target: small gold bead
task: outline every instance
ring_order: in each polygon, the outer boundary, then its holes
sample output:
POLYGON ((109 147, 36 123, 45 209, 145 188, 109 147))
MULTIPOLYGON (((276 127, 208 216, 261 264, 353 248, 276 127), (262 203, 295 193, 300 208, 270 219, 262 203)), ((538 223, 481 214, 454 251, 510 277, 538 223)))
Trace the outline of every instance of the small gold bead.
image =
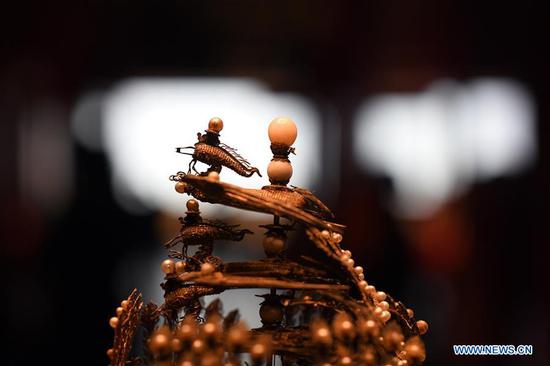
POLYGON ((411 318, 414 316, 414 311, 412 309, 408 308, 407 311, 408 316, 411 318))
POLYGON ((179 261, 175 263, 175 270, 177 274, 181 274, 185 272, 186 267, 186 263, 183 261, 179 261))
POLYGON ((214 171, 211 171, 208 175, 207 177, 209 181, 211 181, 216 182, 220 180, 219 173, 214 171))
POLYGON ((376 294, 376 299, 379 301, 384 301, 386 299, 387 295, 382 291, 378 291, 376 294))
POLYGON ((119 322, 119 318, 117 317, 111 317, 109 321, 109 325, 113 328, 116 328, 118 326, 119 322))
POLYGON ((127 307, 129 302, 127 301, 129 300, 123 300, 121 303, 121 308, 122 306, 125 310, 127 307))
POLYGON ((180 352, 182 349, 182 343, 179 338, 174 338, 173 340, 172 338, 172 344, 171 344, 173 352, 180 352))
POLYGON ((192 349, 195 353, 199 354, 204 350, 205 346, 203 341, 199 339, 197 339, 193 341, 192 345, 192 349))
POLYGON ((120 317, 124 310, 124 308, 122 307, 117 307, 116 309, 116 313, 117 317, 120 317))
POLYGON ((199 210, 199 204, 197 200, 193 199, 189 199, 186 203, 186 207, 188 211, 193 212, 198 212, 199 210))
POLYGON ((109 358, 112 359, 112 358, 114 354, 114 350, 111 348, 112 349, 108 349, 106 353, 109 358))
POLYGON ((220 118, 216 117, 211 118, 208 125, 208 129, 212 131, 217 133, 221 132, 222 129, 223 131, 223 122, 220 118))
POLYGON ((185 193, 186 185, 186 183, 184 182, 178 181, 175 185, 175 189, 178 193, 183 194, 185 193))
POLYGON ((342 235, 339 233, 333 233, 333 238, 336 243, 340 243, 343 239, 342 235))
POLYGON ((385 310, 381 312, 380 319, 381 317, 382 321, 387 322, 391 317, 391 313, 389 311, 385 310))
POLYGON ((167 328, 160 328, 158 332, 151 337, 149 344, 149 350, 155 355, 164 355, 170 353, 172 349, 172 343, 169 331, 167 328))
POLYGON ((389 303, 385 301, 381 301, 378 305, 384 310, 388 310, 389 308, 389 303))
POLYGON ((420 334, 425 334, 428 330, 428 324, 427 322, 423 320, 420 320, 416 322, 416 324, 419 330, 420 334))
POLYGON ((174 261, 170 259, 165 259, 161 264, 161 270, 166 274, 171 274, 175 272, 175 265, 174 261))
POLYGON ((201 274, 206 275, 211 274, 215 271, 215 267, 210 263, 206 262, 201 265, 201 274))
POLYGON ((342 365, 351 365, 353 361, 352 361, 351 357, 347 356, 343 356, 345 357, 342 357, 339 364, 342 365))
POLYGON ((381 307, 377 306, 374 310, 374 312, 375 316, 380 317, 383 311, 384 311, 381 307))
POLYGON ((355 273, 358 274, 362 274, 363 272, 363 268, 360 266, 356 266, 354 269, 355 273))
POLYGON ((326 239, 330 238, 330 232, 327 230, 323 230, 321 233, 321 234, 323 238, 328 238, 326 239))

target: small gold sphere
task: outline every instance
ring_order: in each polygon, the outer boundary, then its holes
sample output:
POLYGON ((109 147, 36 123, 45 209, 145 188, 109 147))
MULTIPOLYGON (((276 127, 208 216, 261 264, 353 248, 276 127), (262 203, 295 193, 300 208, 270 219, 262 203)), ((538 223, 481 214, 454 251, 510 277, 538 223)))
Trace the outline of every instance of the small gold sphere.
POLYGON ((185 272, 186 267, 186 263, 183 261, 179 261, 175 263, 175 271, 177 274, 181 274, 185 272))
POLYGON ((414 315, 414 311, 412 309, 408 308, 407 311, 408 316, 412 318, 414 315))
POLYGON ((327 345, 327 346, 332 344, 333 340, 332 341, 332 336, 330 331, 327 326, 322 326, 315 330, 312 336, 313 341, 320 344, 327 345))
POLYGON ((216 182, 220 180, 219 173, 215 171, 211 171, 210 173, 209 171, 207 178, 211 181, 216 182))
POLYGON ((166 330, 161 330, 152 336, 149 343, 149 348, 151 352, 155 355, 163 355, 167 354, 171 351, 172 347, 172 343, 170 335, 166 330))
POLYGON ((268 257, 272 257, 276 256, 280 254, 285 250, 286 244, 286 235, 269 232, 269 233, 264 236, 263 241, 263 247, 265 252, 268 257))
POLYGON ((116 312, 116 314, 118 317, 123 313, 124 309, 123 307, 117 307, 116 312))
POLYGON ((125 310, 127 307, 129 302, 127 301, 129 300, 123 300, 121 303, 121 308, 122 306, 125 310))
POLYGON ((203 341, 199 339, 195 339, 192 344, 192 348, 193 352, 197 354, 201 354, 204 350, 205 349, 205 345, 203 341))
POLYGON ((428 324, 427 322, 423 320, 420 320, 416 322, 416 324, 419 330, 420 334, 425 334, 428 330, 428 324))
POLYGON ((385 310, 383 310, 380 316, 381 320, 385 322, 387 322, 391 317, 391 313, 389 311, 385 310))
POLYGON ((113 328, 116 328, 118 326, 119 322, 119 318, 117 317, 111 317, 109 321, 109 325, 113 328))
POLYGON ((377 305, 379 306, 384 310, 388 310, 389 308, 389 303, 386 301, 382 301, 377 305))
POLYGON ((275 324, 279 324, 282 320, 284 316, 284 313, 282 305, 274 303, 264 302, 260 307, 259 314, 263 324, 267 324, 270 325, 275 324))
POLYGON ((174 352, 178 352, 182 350, 182 343, 180 339, 176 338, 174 338, 171 343, 172 349, 174 352))
POLYGON ((215 271, 215 267, 210 263, 206 262, 201 265, 201 274, 206 275, 211 274, 215 271))
POLYGON ((175 265, 174 261, 170 259, 165 259, 161 264, 161 270, 166 274, 171 274, 175 272, 175 265))
POLYGON ((425 349, 423 345, 416 336, 407 341, 405 346, 406 358, 409 360, 416 361, 416 360, 420 361, 424 361, 425 357, 425 349))
POLYGON ((186 183, 179 181, 175 184, 175 189, 178 193, 183 194, 185 193, 186 185, 186 183))
POLYGON ((360 274, 362 274, 364 270, 363 269, 361 266, 356 266, 354 269, 355 273, 359 275, 360 274))
POLYGON ((112 358, 114 354, 114 350, 111 348, 112 349, 108 349, 106 353, 109 358, 112 359, 112 358))
POLYGON ((370 319, 363 324, 363 328, 362 329, 364 333, 364 334, 369 335, 374 337, 378 336, 380 330, 378 325, 374 320, 370 319))
POLYGON ((247 327, 242 321, 231 327, 227 333, 227 339, 228 345, 231 350, 235 351, 240 349, 247 344, 250 338, 250 334, 247 327))
POLYGON ((215 117, 211 119, 210 120, 208 126, 208 130, 218 133, 223 129, 223 122, 220 118, 216 117, 215 117))
POLYGON ((379 301, 384 301, 386 299, 387 295, 382 291, 378 291, 376 294, 376 299, 379 301))
POLYGON ((186 207, 188 211, 193 212, 198 212, 199 210, 199 204, 197 200, 193 199, 189 199, 186 204, 186 207))
POLYGON ((343 239, 343 236, 339 233, 333 233, 333 238, 336 243, 340 243, 343 239))

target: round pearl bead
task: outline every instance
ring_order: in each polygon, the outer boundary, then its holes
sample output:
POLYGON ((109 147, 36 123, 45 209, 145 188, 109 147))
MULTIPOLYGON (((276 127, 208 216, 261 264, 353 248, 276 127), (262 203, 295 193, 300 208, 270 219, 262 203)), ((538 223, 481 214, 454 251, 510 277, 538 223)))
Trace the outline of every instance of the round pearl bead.
POLYGON ((185 272, 186 267, 186 263, 183 261, 179 261, 175 263, 175 270, 177 274, 181 274, 185 272))
POLYGON ((385 300, 387 296, 386 296, 385 292, 381 291, 380 291, 376 293, 376 299, 379 301, 383 301, 385 300))
POLYGON ((366 289, 368 285, 368 283, 366 281, 362 280, 359 283, 359 285, 361 288, 366 289))
POLYGON ((294 121, 288 117, 277 117, 270 122, 268 129, 268 135, 271 143, 278 144, 286 146, 291 146, 295 141, 297 137, 297 127, 294 121))
POLYGON ((208 263, 203 263, 201 266, 201 274, 210 274, 214 272, 215 271, 215 267, 210 263, 206 262, 208 263))
POLYGON ((358 266, 354 268, 355 273, 360 274, 364 273, 363 272, 363 268, 360 266, 358 266))
POLYGON ((384 310, 388 310, 389 308, 389 303, 385 301, 381 301, 378 305, 384 310))
POLYGON ((292 176, 293 172, 292 166, 289 162, 280 160, 274 160, 269 163, 267 170, 267 174, 271 182, 285 182, 289 181, 292 176))
POLYGON ((215 172, 216 171, 211 171, 208 175, 208 180, 215 182, 219 181, 220 180, 219 173, 215 172))
POLYGON ((218 133, 223 129, 223 122, 220 118, 216 117, 213 118, 209 120, 208 129, 218 133))
POLYGON ((339 233, 333 233, 333 238, 336 243, 340 243, 343 239, 342 235, 339 233))
POLYGON ((358 276, 360 280, 364 280, 365 277, 363 273, 359 273, 361 274, 358 274, 358 276))
POLYGON ((186 183, 180 181, 175 184, 175 189, 178 193, 183 194, 185 193, 186 183))
POLYGON ((380 317, 382 321, 387 322, 391 317, 391 313, 389 311, 385 310, 381 313, 380 317))
POLYGON ((193 199, 189 199, 186 204, 186 207, 188 211, 194 212, 198 212, 199 210, 199 204, 197 200, 193 199))
POLYGON ((345 261, 347 262, 345 262, 348 267, 353 267, 355 263, 353 259, 351 258, 350 258, 345 261))
POLYGON ((425 334, 427 332, 428 328, 428 323, 422 320, 418 320, 416 324, 419 330, 420 334, 425 334))
POLYGON ((129 300, 123 300, 121 303, 121 308, 122 306, 125 310, 127 307, 129 302, 127 301, 129 300))
POLYGON ((170 259, 165 259, 161 264, 161 270, 166 274, 170 274, 174 273, 175 269, 175 265, 174 261, 170 259))
POLYGON ((284 314, 283 308, 281 305, 277 304, 263 303, 260 307, 259 313, 262 323, 270 325, 273 324, 278 324, 283 320, 284 314))
POLYGON ((116 328, 118 326, 119 322, 119 318, 117 317, 111 317, 109 321, 109 325, 113 328, 116 328))
POLYGON ((269 256, 276 256, 280 254, 284 251, 285 247, 286 239, 283 235, 270 235, 265 236, 263 240, 263 245, 265 253, 269 256))
POLYGON ((117 307, 116 311, 116 315, 119 316, 123 313, 124 309, 121 307, 117 307))

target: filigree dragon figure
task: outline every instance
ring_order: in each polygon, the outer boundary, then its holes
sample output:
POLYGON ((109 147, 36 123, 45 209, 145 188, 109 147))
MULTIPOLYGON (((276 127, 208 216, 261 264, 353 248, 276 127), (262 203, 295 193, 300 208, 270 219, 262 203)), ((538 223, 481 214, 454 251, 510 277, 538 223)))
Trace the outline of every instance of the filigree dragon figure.
POLYGON ((189 164, 188 174, 193 171, 199 175, 205 176, 212 172, 220 173, 222 166, 230 169, 242 176, 249 177, 255 173, 262 177, 258 168, 254 167, 233 148, 219 141, 219 133, 223 127, 223 123, 221 119, 217 118, 212 118, 209 123, 209 127, 204 134, 198 133, 198 142, 191 146, 176 148, 176 152, 192 156, 192 160, 189 164), (196 163, 199 161, 210 166, 205 173, 196 171, 196 163), (188 149, 192 149, 193 153, 185 152, 188 149))

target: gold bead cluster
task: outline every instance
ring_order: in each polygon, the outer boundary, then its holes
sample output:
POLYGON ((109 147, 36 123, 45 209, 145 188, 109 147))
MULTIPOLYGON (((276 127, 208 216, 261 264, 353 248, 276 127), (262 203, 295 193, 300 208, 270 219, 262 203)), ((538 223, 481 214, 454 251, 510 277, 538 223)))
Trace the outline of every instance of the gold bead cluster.
POLYGON ((240 365, 240 353, 247 352, 255 364, 263 364, 267 358, 272 356, 272 342, 270 337, 263 335, 252 335, 250 331, 244 322, 224 319, 217 311, 207 315, 203 324, 190 315, 186 317, 172 329, 166 325, 158 326, 148 339, 146 345, 155 366, 173 365, 190 366, 196 365, 205 366, 240 365))

